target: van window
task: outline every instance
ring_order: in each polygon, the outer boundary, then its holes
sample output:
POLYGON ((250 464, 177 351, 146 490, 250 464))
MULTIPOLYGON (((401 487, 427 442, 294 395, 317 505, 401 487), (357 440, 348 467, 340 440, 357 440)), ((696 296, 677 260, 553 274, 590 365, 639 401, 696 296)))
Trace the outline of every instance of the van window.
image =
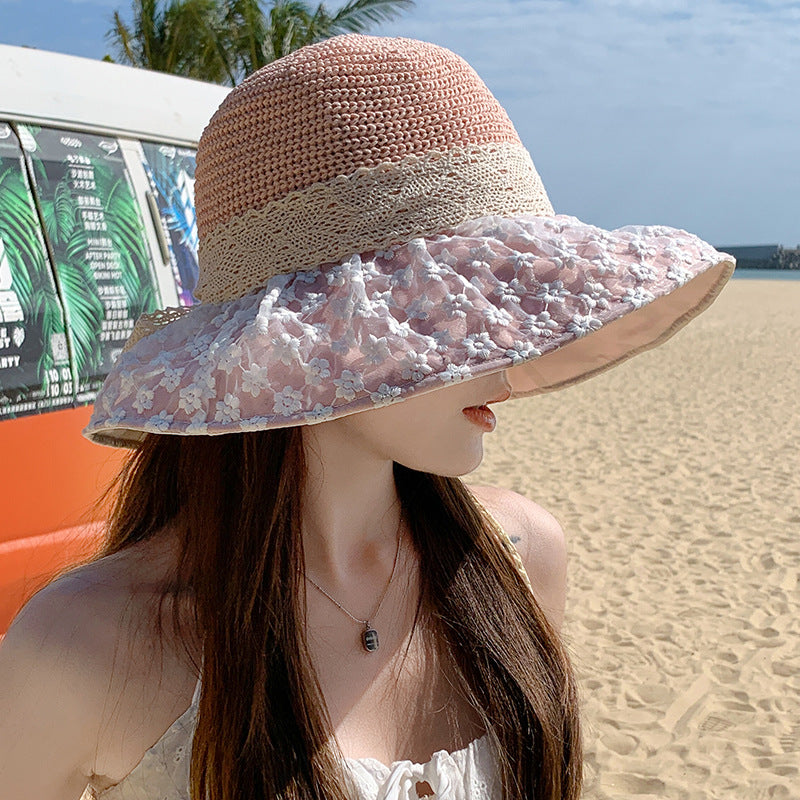
POLYGON ((153 310, 160 302, 144 234, 143 224, 119 143, 115 138, 45 127, 19 125, 19 136, 33 180, 55 269, 56 281, 65 310, 73 368, 77 381, 75 401, 79 404, 91 402, 141 313, 153 310))
POLYGON ((0 120, 0 419, 42 412, 73 404, 73 382, 64 320, 25 168, 23 150, 10 124, 0 120))
POLYGON ((193 292, 198 279, 198 237, 194 203, 195 159, 196 151, 190 148, 147 142, 142 142, 143 164, 151 190, 155 198, 168 245, 170 261, 180 304, 186 306, 196 302, 193 292))

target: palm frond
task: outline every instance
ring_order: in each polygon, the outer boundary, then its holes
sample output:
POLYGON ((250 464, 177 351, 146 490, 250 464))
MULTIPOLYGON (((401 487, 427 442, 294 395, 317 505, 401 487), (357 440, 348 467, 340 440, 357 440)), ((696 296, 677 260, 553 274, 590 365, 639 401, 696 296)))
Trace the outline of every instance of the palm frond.
POLYGON ((328 30, 325 35, 330 36, 348 32, 363 33, 375 25, 394 19, 403 11, 409 10, 415 5, 414 0, 348 0, 330 19, 328 30))

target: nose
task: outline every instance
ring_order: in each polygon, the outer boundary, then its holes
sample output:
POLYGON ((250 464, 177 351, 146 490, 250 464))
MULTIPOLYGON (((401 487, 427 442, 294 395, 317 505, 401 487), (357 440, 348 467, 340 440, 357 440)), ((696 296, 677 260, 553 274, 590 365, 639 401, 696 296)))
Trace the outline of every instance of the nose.
POLYGON ((509 395, 504 399, 508 399, 511 396, 512 392, 511 386, 507 374, 507 370, 501 370, 500 374, 503 384, 509 395))
POLYGON ((493 403, 502 402, 509 399, 512 393, 511 387, 507 377, 507 373, 506 369, 494 374, 496 374, 499 380, 500 386, 498 389, 498 394, 491 402, 493 403))

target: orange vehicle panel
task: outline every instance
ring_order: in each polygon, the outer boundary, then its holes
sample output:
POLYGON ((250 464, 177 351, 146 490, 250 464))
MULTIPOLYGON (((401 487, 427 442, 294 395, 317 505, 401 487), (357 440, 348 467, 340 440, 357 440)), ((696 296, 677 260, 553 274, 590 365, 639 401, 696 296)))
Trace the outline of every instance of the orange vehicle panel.
POLYGON ((126 452, 90 444, 79 434, 91 415, 91 405, 0 422, 0 482, 2 502, 0 506, 0 633, 4 632, 19 607, 55 574, 92 554, 99 544, 103 521, 108 509, 97 502, 122 465, 126 452))

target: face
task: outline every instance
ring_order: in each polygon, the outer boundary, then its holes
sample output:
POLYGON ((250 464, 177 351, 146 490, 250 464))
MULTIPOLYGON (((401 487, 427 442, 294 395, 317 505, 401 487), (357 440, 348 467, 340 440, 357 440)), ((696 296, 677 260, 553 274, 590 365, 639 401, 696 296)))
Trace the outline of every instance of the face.
POLYGON ((337 439, 348 447, 360 448, 367 454, 382 460, 395 461, 407 467, 444 476, 459 476, 474 470, 481 462, 483 455, 483 436, 494 429, 495 418, 488 404, 501 402, 510 396, 509 386, 503 371, 460 383, 394 404, 313 426, 316 434, 337 439))

